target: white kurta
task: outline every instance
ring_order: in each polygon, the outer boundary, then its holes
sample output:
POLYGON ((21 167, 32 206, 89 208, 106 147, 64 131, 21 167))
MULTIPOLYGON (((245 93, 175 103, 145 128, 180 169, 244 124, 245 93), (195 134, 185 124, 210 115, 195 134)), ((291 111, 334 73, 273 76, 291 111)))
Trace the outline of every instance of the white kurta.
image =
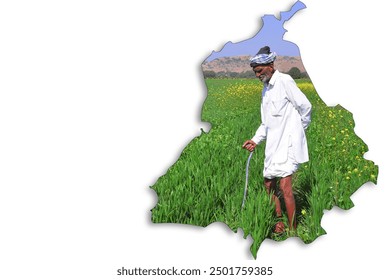
POLYGON ((288 75, 275 71, 269 83, 265 85, 262 93, 261 114, 262 123, 261 124, 252 140, 257 144, 266 139, 265 157, 264 168, 270 167, 273 164, 279 164, 286 163, 291 156, 295 159, 297 163, 302 163, 308 161, 309 159, 305 130, 310 123, 311 105, 306 97, 297 86, 294 80, 288 75))

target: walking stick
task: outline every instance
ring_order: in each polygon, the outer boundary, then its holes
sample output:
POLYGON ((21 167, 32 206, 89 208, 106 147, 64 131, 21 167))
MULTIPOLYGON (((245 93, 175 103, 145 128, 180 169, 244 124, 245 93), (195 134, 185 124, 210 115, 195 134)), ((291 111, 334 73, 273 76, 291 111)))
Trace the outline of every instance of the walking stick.
POLYGON ((246 179, 244 193, 241 209, 243 209, 245 202, 247 194, 248 183, 249 173, 249 167, 251 158, 253 154, 253 151, 251 151, 247 161, 246 168, 246 179))

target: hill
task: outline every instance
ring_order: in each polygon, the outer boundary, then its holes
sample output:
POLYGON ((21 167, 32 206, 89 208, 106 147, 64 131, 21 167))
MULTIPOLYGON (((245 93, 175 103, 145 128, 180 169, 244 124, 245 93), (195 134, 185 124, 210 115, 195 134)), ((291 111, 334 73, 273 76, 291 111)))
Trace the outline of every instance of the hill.
MULTIPOLYGON (((202 65, 202 71, 212 71, 216 73, 221 72, 231 72, 242 73, 248 71, 252 71, 252 69, 249 65, 250 56, 236 56, 232 57, 225 57, 216 59, 209 62, 204 62, 202 65)), ((302 62, 301 58, 297 56, 291 57, 293 56, 281 56, 276 58, 275 64, 276 68, 281 72, 286 73, 293 67, 297 67, 301 72, 306 72, 302 62)))

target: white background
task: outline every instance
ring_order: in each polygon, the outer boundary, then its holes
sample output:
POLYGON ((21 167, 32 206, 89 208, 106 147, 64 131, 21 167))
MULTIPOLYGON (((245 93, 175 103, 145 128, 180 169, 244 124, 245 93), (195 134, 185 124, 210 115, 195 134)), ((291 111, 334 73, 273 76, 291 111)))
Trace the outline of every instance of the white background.
POLYGON ((364 156, 379 165, 379 180, 376 186, 370 183, 363 186, 352 198, 356 206, 349 211, 333 210, 325 214, 322 223, 327 233, 308 246, 293 238, 281 243, 266 241, 261 245, 257 260, 253 260, 249 252, 251 240, 244 240, 241 232, 234 234, 223 224, 213 224, 204 229, 192 226, 151 224, 150 213, 158 198, 149 188, 178 158, 183 148, 208 125, 200 122, 201 107, 206 96, 200 65, 212 50, 218 50, 228 41, 236 42, 252 37, 260 29, 260 16, 288 10, 294 1, 257 0, 245 1, 179 1, 175 0, 155 1, 40 1, 0 1, 0 279, 118 279, 115 269, 123 267, 170 267, 207 269, 211 266, 272 266, 275 274, 267 279, 283 279, 290 276, 294 279, 389 279, 388 258, 390 243, 388 236, 389 168, 386 135, 388 116, 388 76, 389 54, 387 10, 383 1, 324 1, 304 0, 307 8, 296 14, 285 26, 289 31, 284 38, 299 45, 305 66, 323 100, 330 105, 340 104, 353 113, 356 124, 356 133, 368 144, 370 151, 364 156))

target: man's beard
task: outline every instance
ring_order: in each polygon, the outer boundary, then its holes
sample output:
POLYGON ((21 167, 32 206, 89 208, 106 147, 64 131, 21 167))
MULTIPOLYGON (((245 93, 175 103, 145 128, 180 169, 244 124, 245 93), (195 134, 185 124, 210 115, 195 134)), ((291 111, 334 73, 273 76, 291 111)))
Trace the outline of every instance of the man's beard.
POLYGON ((260 80, 264 83, 268 83, 270 79, 271 78, 266 75, 262 75, 261 77, 260 75, 260 80))

